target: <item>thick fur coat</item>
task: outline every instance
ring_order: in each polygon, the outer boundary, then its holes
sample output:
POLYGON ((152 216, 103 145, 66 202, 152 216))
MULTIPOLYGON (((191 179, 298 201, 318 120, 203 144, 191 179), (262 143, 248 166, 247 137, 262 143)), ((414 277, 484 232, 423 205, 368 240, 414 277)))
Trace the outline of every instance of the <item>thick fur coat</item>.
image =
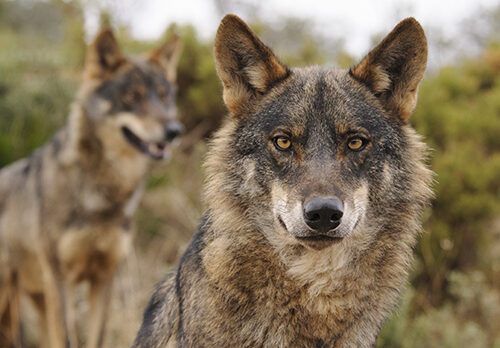
POLYGON ((373 347, 382 324, 397 302, 406 281, 416 239, 421 228, 420 217, 431 196, 432 174, 425 165, 426 147, 407 121, 416 104, 417 89, 426 68, 427 44, 423 30, 416 20, 410 18, 403 21, 357 65, 348 70, 321 67, 287 68, 255 35, 239 17, 228 15, 222 21, 215 40, 216 67, 224 87, 224 99, 230 114, 212 141, 207 160, 206 200, 208 209, 198 231, 175 271, 159 284, 144 313, 144 320, 133 347, 373 347))

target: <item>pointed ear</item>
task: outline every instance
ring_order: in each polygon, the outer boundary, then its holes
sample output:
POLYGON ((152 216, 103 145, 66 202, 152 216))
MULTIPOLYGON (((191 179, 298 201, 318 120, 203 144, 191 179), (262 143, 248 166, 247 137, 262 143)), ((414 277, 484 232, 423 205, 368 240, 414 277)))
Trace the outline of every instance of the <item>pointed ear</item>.
POLYGON ((216 35, 214 52, 217 72, 223 84, 224 90, 223 95, 225 103, 230 112, 236 115, 240 114, 251 109, 252 103, 277 83, 289 76, 289 69, 280 62, 270 49, 264 45, 241 19, 234 15, 227 15, 222 20, 216 35))
POLYGON ((85 66, 85 77, 90 78, 104 79, 115 71, 120 66, 125 62, 125 58, 121 52, 118 44, 111 30, 109 29, 103 29, 97 36, 92 44, 88 47, 86 55, 85 66))
POLYGON ((163 69, 168 80, 174 82, 176 79, 177 64, 181 55, 183 43, 179 36, 175 35, 165 43, 161 46, 151 52, 149 55, 150 60, 157 64, 163 69))
POLYGON ((423 30, 419 23, 413 18, 407 18, 399 23, 387 37, 376 47, 356 66, 350 70, 351 75, 369 88, 387 110, 404 122, 408 120, 416 104, 418 87, 425 70, 427 58, 427 41, 423 30))

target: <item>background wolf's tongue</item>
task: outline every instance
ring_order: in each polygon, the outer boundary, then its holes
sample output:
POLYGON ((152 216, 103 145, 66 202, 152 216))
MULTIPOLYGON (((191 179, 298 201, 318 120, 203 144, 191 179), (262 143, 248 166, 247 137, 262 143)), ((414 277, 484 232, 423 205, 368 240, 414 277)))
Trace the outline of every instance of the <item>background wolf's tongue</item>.
POLYGON ((162 143, 149 143, 147 147, 147 150, 150 155, 154 158, 163 159, 166 155, 166 144, 162 143))

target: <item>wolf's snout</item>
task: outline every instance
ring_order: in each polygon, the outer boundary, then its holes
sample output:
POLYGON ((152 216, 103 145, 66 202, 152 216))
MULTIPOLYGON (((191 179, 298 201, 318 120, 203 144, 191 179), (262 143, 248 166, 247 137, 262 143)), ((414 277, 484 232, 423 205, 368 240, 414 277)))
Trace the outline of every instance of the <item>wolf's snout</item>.
POLYGON ((168 141, 172 141, 184 132, 184 126, 180 123, 176 121, 170 121, 172 122, 168 122, 165 126, 165 139, 168 141))
POLYGON ((339 226, 343 215, 343 204, 338 199, 331 197, 326 198, 314 198, 308 201, 304 206, 304 219, 306 223, 311 229, 324 233, 334 229, 339 226))

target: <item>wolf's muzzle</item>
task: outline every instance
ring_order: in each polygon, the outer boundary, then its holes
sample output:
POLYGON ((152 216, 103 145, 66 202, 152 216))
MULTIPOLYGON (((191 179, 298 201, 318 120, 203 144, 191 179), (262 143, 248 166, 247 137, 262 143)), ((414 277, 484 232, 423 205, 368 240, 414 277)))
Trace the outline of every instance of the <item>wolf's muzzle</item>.
POLYGON ((142 139, 126 126, 122 126, 122 132, 127 141, 138 150, 156 160, 162 160, 168 158, 170 152, 168 148, 168 144, 171 143, 179 137, 184 131, 184 126, 180 123, 176 121, 170 121, 163 126, 164 134, 164 139, 157 142, 146 141, 142 139))
POLYGON ((343 204, 338 199, 331 197, 316 197, 309 200, 304 206, 303 212, 304 220, 311 229, 319 234, 328 234, 328 232, 333 230, 340 225, 343 214, 343 204))

